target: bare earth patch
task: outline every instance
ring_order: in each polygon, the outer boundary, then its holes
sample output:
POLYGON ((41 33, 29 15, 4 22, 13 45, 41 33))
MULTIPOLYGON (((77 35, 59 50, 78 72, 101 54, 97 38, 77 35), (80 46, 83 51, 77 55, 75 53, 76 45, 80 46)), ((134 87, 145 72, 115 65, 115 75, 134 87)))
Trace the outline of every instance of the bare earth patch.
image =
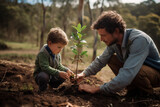
MULTIPOLYGON (((59 88, 55 89, 48 89, 44 92, 40 94, 37 93, 38 87, 36 84, 32 75, 34 70, 34 65, 23 63, 16 63, 9 61, 4 60, 0 60, 0 106, 3 107, 56 107, 140 107, 138 106, 145 107, 150 107, 154 106, 155 107, 159 107, 160 105, 160 98, 156 96, 138 97, 138 96, 131 98, 127 98, 123 96, 114 95, 112 96, 106 96, 102 94, 89 94, 84 92, 80 92, 77 90, 79 86, 75 86, 68 81, 64 82, 59 88)), ((92 77, 85 78, 83 82, 80 84, 86 83, 92 85, 100 85, 104 83, 96 77, 94 76, 90 76, 92 77)), ((160 97, 159 91, 158 90, 157 93, 160 97)), ((124 92, 120 92, 121 95, 124 92)))

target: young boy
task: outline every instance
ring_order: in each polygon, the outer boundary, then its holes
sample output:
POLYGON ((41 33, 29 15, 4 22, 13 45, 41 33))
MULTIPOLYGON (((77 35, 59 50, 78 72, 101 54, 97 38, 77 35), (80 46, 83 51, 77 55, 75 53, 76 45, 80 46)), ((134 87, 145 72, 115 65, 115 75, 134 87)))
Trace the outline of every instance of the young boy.
POLYGON ((69 79, 69 77, 74 73, 67 68, 61 64, 61 58, 60 53, 61 51, 68 42, 68 40, 67 36, 65 32, 59 28, 52 28, 49 33, 48 36, 47 40, 47 44, 44 45, 41 49, 37 56, 37 58, 35 62, 35 68, 34 75, 36 83, 39 85, 39 92, 46 90, 47 86, 48 83, 52 88, 56 88, 66 80, 64 79, 69 79))

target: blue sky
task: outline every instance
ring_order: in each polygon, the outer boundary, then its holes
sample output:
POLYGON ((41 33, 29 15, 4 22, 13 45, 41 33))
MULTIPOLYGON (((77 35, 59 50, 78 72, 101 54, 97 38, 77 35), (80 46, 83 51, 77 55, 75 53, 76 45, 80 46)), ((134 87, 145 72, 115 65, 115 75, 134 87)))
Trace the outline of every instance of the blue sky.
MULTIPOLYGON (((120 0, 124 3, 139 3, 147 0, 120 0)), ((23 0, 25 1, 32 4, 36 3, 37 1, 41 2, 41 0, 23 0)), ((45 5, 51 5, 51 4, 50 0, 43 0, 45 5)), ((93 3, 97 0, 90 0, 91 6, 92 8, 93 3)), ((155 2, 160 2, 160 0, 155 0, 155 2)), ((78 1, 79 0, 77 0, 77 1, 78 1)))

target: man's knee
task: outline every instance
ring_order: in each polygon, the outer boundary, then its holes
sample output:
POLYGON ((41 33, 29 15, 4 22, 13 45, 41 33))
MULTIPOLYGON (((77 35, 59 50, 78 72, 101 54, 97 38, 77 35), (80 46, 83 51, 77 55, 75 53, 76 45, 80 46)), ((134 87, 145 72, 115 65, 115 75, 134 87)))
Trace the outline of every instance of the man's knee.
POLYGON ((118 59, 116 55, 112 55, 109 60, 108 62, 108 66, 111 66, 116 63, 117 58, 118 59))
POLYGON ((150 79, 147 73, 149 72, 146 72, 146 66, 142 66, 138 73, 132 82, 132 86, 133 85, 138 88, 145 91, 145 92, 152 93, 153 93, 152 81, 150 79))
POLYGON ((122 68, 123 64, 121 61, 120 63, 120 61, 117 57, 117 55, 112 55, 110 59, 109 60, 108 65, 111 69, 115 75, 118 75, 119 69, 122 68))

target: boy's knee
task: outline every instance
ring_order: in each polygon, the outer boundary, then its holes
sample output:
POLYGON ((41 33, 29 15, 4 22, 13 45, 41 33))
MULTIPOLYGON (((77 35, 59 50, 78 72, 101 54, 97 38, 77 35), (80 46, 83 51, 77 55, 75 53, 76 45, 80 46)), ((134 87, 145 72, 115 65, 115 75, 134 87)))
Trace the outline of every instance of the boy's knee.
POLYGON ((59 86, 60 85, 66 80, 62 78, 55 79, 53 76, 49 83, 49 85, 53 88, 58 88, 59 86))
POLYGON ((36 82, 39 86, 39 90, 42 91, 43 91, 47 88, 47 84, 49 80, 49 75, 48 74, 44 72, 40 72, 37 76, 36 78, 36 82))
POLYGON ((48 74, 44 72, 40 72, 37 76, 36 78, 39 85, 39 82, 48 82, 49 80, 49 75, 48 74))

